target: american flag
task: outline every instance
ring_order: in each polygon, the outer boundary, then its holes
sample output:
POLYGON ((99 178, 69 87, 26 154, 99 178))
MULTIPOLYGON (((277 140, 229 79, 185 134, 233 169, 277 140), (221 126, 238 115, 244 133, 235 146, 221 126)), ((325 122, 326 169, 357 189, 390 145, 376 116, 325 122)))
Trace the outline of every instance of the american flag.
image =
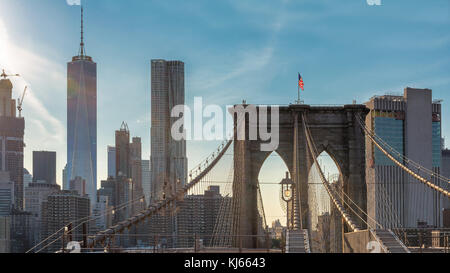
POLYGON ((301 87, 302 91, 304 91, 304 84, 303 79, 300 74, 299 72, 298 74, 299 79, 298 84, 300 89, 301 87))

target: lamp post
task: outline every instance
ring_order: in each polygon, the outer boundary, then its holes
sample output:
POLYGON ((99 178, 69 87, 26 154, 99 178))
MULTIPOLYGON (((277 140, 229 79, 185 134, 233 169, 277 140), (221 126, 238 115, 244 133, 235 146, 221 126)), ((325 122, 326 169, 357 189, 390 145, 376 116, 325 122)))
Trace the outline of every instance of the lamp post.
POLYGON ((295 186, 291 178, 289 178, 289 172, 286 172, 286 177, 280 182, 282 194, 282 200, 286 202, 287 220, 287 227, 289 230, 290 224, 290 204, 292 204, 293 194, 295 186))

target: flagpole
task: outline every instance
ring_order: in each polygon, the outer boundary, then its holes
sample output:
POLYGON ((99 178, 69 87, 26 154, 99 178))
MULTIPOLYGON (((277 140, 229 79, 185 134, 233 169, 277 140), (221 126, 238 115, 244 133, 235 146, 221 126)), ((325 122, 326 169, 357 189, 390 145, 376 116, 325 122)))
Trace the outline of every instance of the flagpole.
POLYGON ((300 86, 298 86, 298 99, 297 104, 301 104, 300 97, 300 86))

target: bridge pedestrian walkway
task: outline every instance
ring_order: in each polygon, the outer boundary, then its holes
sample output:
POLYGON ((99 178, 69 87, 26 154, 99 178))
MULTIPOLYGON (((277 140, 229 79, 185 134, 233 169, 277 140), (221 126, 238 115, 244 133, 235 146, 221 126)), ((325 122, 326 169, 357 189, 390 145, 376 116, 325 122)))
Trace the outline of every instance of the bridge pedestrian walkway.
POLYGON ((286 232, 286 253, 310 253, 308 230, 289 230, 287 231, 286 232))
POLYGON ((397 238, 391 230, 384 230, 378 229, 374 231, 376 235, 383 245, 387 251, 387 252, 392 253, 411 253, 407 247, 397 238))

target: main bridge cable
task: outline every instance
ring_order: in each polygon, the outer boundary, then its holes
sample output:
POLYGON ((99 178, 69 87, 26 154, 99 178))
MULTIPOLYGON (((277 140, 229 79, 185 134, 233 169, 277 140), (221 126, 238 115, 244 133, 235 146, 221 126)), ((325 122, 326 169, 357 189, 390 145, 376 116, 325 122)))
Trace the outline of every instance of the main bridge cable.
POLYGON ((304 128, 307 141, 307 145, 312 156, 317 170, 327 192, 336 207, 341 214, 347 224, 353 232, 361 230, 359 226, 353 221, 351 217, 346 211, 340 200, 334 196, 334 192, 331 188, 329 183, 326 179, 321 169, 316 157, 317 153, 314 149, 315 149, 315 145, 313 144, 311 134, 305 118, 304 114, 302 114, 302 121, 304 128))
MULTIPOLYGON (((450 192, 436 185, 430 181, 418 174, 414 172, 409 168, 400 162, 396 159, 389 153, 374 139, 377 137, 372 134, 362 121, 361 117, 357 113, 357 119, 366 134, 369 138, 388 158, 405 171, 418 180, 427 186, 433 189, 450 198, 450 192)), ((407 162, 412 162, 413 164, 417 164, 410 160, 405 157, 402 158, 406 158, 407 162)), ((441 179, 432 173, 432 178, 433 176, 439 179, 441 179)), ((450 180, 448 178, 442 177, 445 178, 449 184, 450 180)), ((419 168, 419 170, 427 170, 424 168, 419 168)), ((389 145, 385 144, 386 145, 390 147, 389 145)))

